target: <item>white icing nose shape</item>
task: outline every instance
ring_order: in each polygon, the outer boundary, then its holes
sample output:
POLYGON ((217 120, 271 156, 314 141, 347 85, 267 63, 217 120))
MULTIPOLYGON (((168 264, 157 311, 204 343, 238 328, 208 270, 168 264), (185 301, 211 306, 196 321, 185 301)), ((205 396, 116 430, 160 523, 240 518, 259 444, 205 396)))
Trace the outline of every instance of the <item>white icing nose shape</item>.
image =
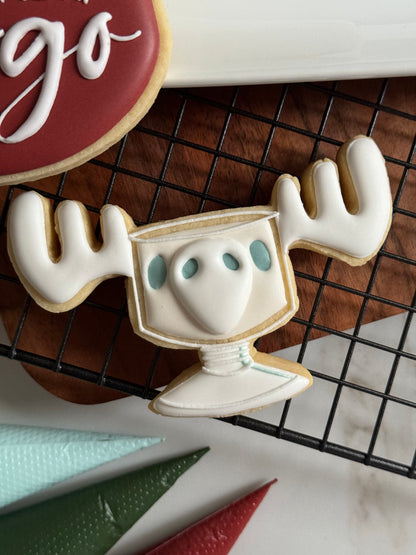
POLYGON ((178 300, 186 310, 201 327, 214 335, 225 335, 233 331, 243 316, 252 290, 252 265, 248 250, 239 243, 233 239, 216 237, 197 240, 187 245, 175 254, 170 269, 169 279, 173 290, 178 300))

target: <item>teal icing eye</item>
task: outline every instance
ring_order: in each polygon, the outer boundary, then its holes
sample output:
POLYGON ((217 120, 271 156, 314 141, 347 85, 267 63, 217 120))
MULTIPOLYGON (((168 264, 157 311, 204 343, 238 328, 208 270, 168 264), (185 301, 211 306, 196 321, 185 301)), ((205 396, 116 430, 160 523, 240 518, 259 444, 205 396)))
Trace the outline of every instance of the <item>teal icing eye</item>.
POLYGON ((166 280, 167 274, 167 269, 166 264, 162 256, 158 255, 153 258, 150 263, 148 269, 148 280, 151 287, 156 290, 160 289, 163 285, 166 280))
POLYGON ((270 254, 265 244, 261 240, 256 240, 251 243, 250 248, 250 253, 254 263, 257 268, 262 271, 268 271, 271 266, 271 259, 270 254))
POLYGON ((191 278, 197 273, 198 269, 198 263, 196 259, 192 258, 191 257, 184 265, 182 269, 182 274, 185 279, 189 279, 191 278))
POLYGON ((235 271, 239 269, 240 265, 238 261, 234 256, 229 253, 225 253, 223 256, 223 261, 225 266, 229 269, 235 271))

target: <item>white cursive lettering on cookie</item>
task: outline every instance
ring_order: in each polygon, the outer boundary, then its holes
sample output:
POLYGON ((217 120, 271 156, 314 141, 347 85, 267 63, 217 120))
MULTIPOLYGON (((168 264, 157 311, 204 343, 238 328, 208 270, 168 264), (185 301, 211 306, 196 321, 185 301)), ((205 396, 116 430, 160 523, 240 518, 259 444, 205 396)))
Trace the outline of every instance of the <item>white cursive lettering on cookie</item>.
POLYGON ((51 22, 45 19, 37 17, 28 18, 16 23, 6 32, 0 28, 0 69, 9 77, 13 78, 21 75, 42 51, 46 48, 47 52, 45 71, 14 100, 0 115, 0 127, 7 116, 19 102, 29 94, 42 81, 42 87, 35 106, 28 117, 15 132, 7 137, 0 135, 0 142, 8 144, 19 143, 36 134, 42 127, 48 119, 58 93, 62 70, 63 61, 73 54, 77 53, 77 65, 80 75, 87 79, 98 79, 105 71, 111 52, 111 41, 124 42, 133 40, 141 36, 142 32, 139 30, 130 35, 120 36, 109 32, 107 24, 113 17, 109 12, 101 12, 91 18, 85 27, 80 37, 79 43, 64 53, 65 28, 62 22, 51 22), (19 57, 15 58, 20 42, 29 33, 35 31, 39 33, 30 45, 19 57), (93 59, 93 50, 98 40, 99 46, 99 53, 97 58, 93 59))

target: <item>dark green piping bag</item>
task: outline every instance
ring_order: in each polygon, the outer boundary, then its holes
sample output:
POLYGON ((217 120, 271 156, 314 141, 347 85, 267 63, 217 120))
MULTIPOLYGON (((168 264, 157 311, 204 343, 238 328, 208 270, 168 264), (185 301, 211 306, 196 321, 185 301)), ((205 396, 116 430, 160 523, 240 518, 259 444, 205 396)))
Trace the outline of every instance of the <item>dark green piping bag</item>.
POLYGON ((205 448, 184 456, 168 460, 88 487, 5 515, 0 517, 0 551, 2 555, 104 555, 119 539, 176 481, 179 477, 202 457, 210 448, 205 448))

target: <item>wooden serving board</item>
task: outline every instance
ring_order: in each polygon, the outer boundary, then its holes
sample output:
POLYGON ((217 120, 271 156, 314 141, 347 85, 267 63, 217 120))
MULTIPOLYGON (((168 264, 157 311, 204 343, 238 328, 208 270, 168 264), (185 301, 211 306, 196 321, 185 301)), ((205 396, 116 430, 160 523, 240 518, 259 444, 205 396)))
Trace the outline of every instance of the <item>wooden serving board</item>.
MULTIPOLYGON (((286 90, 284 85, 242 87, 237 94, 234 88, 195 89, 183 96, 180 91, 164 90, 142 124, 130 133, 119 162, 120 143, 100 156, 97 163, 90 163, 69 172, 63 182, 59 176, 33 183, 31 187, 54 197, 63 183, 59 197, 79 200, 94 210, 91 216, 97 221, 97 212, 104 202, 120 205, 138 222, 157 221, 215 209, 268 203, 274 182, 281 172, 299 176, 311 160, 324 157, 334 158, 339 144, 358 134, 366 134, 371 124, 382 85, 382 80, 341 82, 331 100, 332 83, 315 86, 292 85, 286 90), (272 126, 277 106, 282 99, 277 128, 272 126)), ((0 313, 11 341, 15 340, 22 314, 26 314, 16 347, 21 350, 86 369, 99 376, 105 366, 107 376, 142 385, 146 384, 151 366, 155 369, 151 387, 163 386, 198 359, 195 351, 161 350, 133 334, 127 315, 120 318, 120 310, 125 308, 124 280, 120 278, 103 283, 73 314, 50 314, 35 305, 18 282, 7 255, 5 227, 0 230, 0 313), (68 334, 65 349, 61 349, 64 334, 68 334)), ((394 198, 404 177, 406 182, 385 248, 392 256, 381 257, 371 293, 389 302, 369 299, 363 319, 365 323, 398 313, 411 303, 416 283, 416 221, 406 213, 414 211, 416 204, 416 171, 402 162, 408 159, 416 129, 416 80, 412 78, 390 79, 383 101, 384 110, 378 112, 372 134, 386 158, 394 198), (397 256, 412 260, 413 264, 398 260, 397 256)), ((375 263, 353 268, 334 260, 326 277, 334 286, 325 284, 309 339, 323 335, 326 328, 342 331, 355 326, 375 263)), ((327 263, 326 257, 298 249, 291 256, 296 271, 300 308, 295 320, 261 340, 260 350, 270 352, 302 342, 307 328, 301 323, 310 319, 327 263)), ((26 369, 40 384, 60 397, 79 403, 97 403, 120 397, 123 393, 27 364, 26 369)), ((9 187, 0 188, 0 212, 5 216, 10 198, 9 187)), ((16 187, 11 193, 12 199, 22 191, 16 187)))

